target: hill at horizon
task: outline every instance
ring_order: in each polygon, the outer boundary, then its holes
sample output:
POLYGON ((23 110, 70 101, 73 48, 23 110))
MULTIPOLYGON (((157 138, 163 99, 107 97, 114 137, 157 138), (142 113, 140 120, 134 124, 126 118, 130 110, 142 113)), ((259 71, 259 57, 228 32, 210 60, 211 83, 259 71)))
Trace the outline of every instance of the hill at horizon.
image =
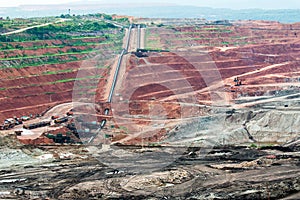
POLYGON ((92 13, 103 13, 124 15, 128 15, 137 17, 158 18, 203 18, 209 20, 257 20, 278 21, 284 23, 291 23, 298 22, 300 17, 299 9, 286 9, 274 10, 252 9, 248 9, 236 10, 225 8, 224 9, 220 8, 198 7, 194 6, 181 6, 169 4, 143 4, 145 5, 138 4, 134 5, 134 4, 111 4, 77 3, 75 4, 47 5, 33 5, 5 8, 0 8, 0 16, 4 18, 8 16, 11 18, 24 18, 48 16, 56 16, 62 14, 67 14, 71 9, 71 14, 78 15, 92 13))

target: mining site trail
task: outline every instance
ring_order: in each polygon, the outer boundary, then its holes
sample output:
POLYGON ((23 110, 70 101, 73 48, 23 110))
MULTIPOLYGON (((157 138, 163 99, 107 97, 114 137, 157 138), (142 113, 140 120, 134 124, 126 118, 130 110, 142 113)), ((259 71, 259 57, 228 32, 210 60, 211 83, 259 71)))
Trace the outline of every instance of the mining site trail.
POLYGON ((143 49, 145 48, 145 42, 146 28, 141 28, 141 33, 140 38, 141 36, 140 41, 140 48, 143 49))
POLYGON ((137 48, 137 40, 138 32, 138 28, 132 28, 131 34, 130 37, 130 41, 128 49, 128 52, 136 52, 137 48))
POLYGON ((1 34, 2 35, 9 35, 23 32, 27 30, 29 30, 35 28, 46 26, 57 23, 60 23, 68 20, 70 19, 60 19, 54 22, 48 23, 46 23, 42 24, 28 27, 13 31, 1 34))
MULTIPOLYGON (((289 64, 289 62, 285 62, 283 63, 270 65, 257 70, 245 73, 238 75, 238 77, 243 77, 249 75, 251 75, 262 72, 263 71, 264 71, 275 68, 287 65, 289 64)), ((231 77, 230 77, 225 80, 229 80, 232 81, 234 77, 237 77, 235 76, 231 77)))
POLYGON ((235 108, 242 108, 249 107, 261 104, 276 102, 296 102, 300 100, 299 94, 300 94, 299 92, 296 93, 288 95, 278 96, 279 97, 273 96, 265 97, 265 99, 258 99, 254 101, 254 99, 252 98, 243 98, 244 101, 250 100, 251 102, 242 103, 238 104, 235 105, 235 108))
MULTIPOLYGON (((164 98, 165 101, 171 100, 189 95, 195 95, 195 93, 214 92, 221 92, 223 88, 225 88, 226 83, 227 84, 231 84, 233 79, 237 76, 234 76, 227 78, 218 82, 215 82, 202 89, 193 92, 177 95, 172 95, 174 96, 164 98)), ((266 100, 262 100, 254 102, 235 105, 238 108, 240 108, 252 106, 263 103, 268 103, 285 99, 285 98, 295 95, 294 93, 293 95, 289 95, 282 97, 270 97, 270 98, 266 100)), ((267 66, 258 70, 253 71, 238 75, 239 78, 240 77, 251 75, 267 70, 287 65, 290 62, 283 62, 285 63, 276 64, 267 66)), ((280 87, 289 86, 299 86, 299 83, 294 82, 296 83, 281 83, 267 84, 251 85, 247 85, 241 86, 241 88, 246 87, 259 87, 276 86, 280 87)), ((220 95, 223 101, 223 105, 229 104, 229 102, 233 99, 228 99, 228 97, 223 94, 221 95, 220 95)))
MULTIPOLYGON (((36 107, 36 105, 32 105, 34 106, 29 106, 18 108, 13 109, 3 110, 3 112, 11 111, 16 110, 20 110, 32 108, 36 107)), ((46 105, 50 107, 54 105, 56 105, 60 103, 61 102, 55 102, 53 103, 39 104, 39 106, 45 106, 46 105)), ((63 103, 62 101, 61 103, 63 103)))

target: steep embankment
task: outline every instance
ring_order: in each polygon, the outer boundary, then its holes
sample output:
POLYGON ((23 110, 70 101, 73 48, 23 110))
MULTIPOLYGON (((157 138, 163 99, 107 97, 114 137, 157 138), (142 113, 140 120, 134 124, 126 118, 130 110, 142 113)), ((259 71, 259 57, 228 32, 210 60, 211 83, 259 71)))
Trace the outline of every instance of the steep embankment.
POLYGON ((72 101, 72 94, 75 80, 84 80, 95 83, 93 87, 86 88, 82 85, 82 93, 91 94, 97 92, 102 93, 102 88, 97 88, 98 85, 105 85, 106 75, 109 73, 112 60, 121 48, 123 32, 119 28, 105 22, 82 19, 80 17, 77 19, 62 20, 61 23, 34 28, 26 31, 1 37, 0 48, 0 74, 1 78, 0 87, 0 122, 7 118, 15 116, 20 117, 24 115, 37 115, 42 113, 46 110, 55 105, 72 101), (77 77, 79 69, 84 71, 84 76, 77 77))
POLYGON ((299 111, 286 109, 282 108, 281 110, 255 110, 251 111, 243 110, 236 111, 230 114, 208 117, 201 117, 191 122, 179 125, 168 133, 164 141, 174 144, 199 145, 203 144, 215 146, 224 145, 237 145, 255 143, 258 145, 271 144, 283 144, 298 138, 300 130, 298 124, 300 119, 300 115, 299 111))

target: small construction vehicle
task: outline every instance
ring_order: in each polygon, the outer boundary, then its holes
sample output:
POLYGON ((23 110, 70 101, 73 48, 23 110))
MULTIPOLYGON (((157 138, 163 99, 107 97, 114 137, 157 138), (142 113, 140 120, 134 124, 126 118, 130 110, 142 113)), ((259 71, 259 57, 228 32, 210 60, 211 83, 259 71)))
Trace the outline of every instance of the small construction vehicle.
POLYGON ((69 119, 68 117, 64 117, 56 119, 54 121, 55 124, 59 124, 67 122, 69 119))
POLYGON ((242 81, 238 78, 240 77, 236 77, 235 79, 234 77, 235 86, 241 86, 242 85, 242 81))
POLYGON ((0 126, 0 130, 8 130, 16 126, 17 125, 19 125, 23 123, 21 119, 14 117, 16 118, 11 118, 5 119, 4 123, 0 126))
POLYGON ((55 115, 56 116, 51 116, 51 119, 54 120, 59 118, 59 116, 55 115))
POLYGON ((71 116, 75 114, 71 111, 70 111, 66 113, 67 116, 71 116))
POLYGON ((22 121, 26 121, 30 120, 30 117, 28 116, 23 116, 20 118, 22 121))

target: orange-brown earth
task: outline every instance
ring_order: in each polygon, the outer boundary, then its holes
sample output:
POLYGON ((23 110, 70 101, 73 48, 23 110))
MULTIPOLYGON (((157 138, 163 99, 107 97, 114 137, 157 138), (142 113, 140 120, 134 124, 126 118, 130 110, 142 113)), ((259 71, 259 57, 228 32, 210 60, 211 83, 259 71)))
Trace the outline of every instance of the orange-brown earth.
MULTIPOLYGON (((114 97, 117 104, 113 105, 116 111, 115 116, 133 115, 140 116, 146 119, 134 119, 133 122, 142 126, 150 123, 152 119, 146 120, 148 115, 160 116, 169 119, 191 116, 205 115, 203 109, 197 106, 202 104, 210 105, 215 103, 219 100, 223 100, 223 105, 234 104, 237 97, 273 94, 278 90, 285 89, 285 84, 293 85, 295 80, 299 77, 299 57, 300 41, 298 37, 300 33, 300 24, 285 25, 274 22, 251 21, 247 22, 239 22, 231 26, 202 26, 166 28, 147 28, 146 49, 152 41, 156 42, 158 48, 167 49, 171 52, 156 52, 144 53, 145 57, 139 57, 133 54, 127 56, 126 67, 126 72, 122 74, 123 78, 117 83, 122 86, 114 93, 119 94, 114 97), (234 86, 233 79, 238 76, 242 82, 242 86, 234 86), (118 101, 122 102, 129 99, 129 108, 118 105, 118 101), (151 112, 151 106, 157 108, 151 112), (180 105, 180 101, 186 103, 180 105)), ((47 84, 58 80, 75 78, 78 68, 83 65, 80 61, 61 64, 56 64, 18 69, 2 69, 0 73, 2 78, 0 88, 7 88, 0 91, 1 108, 0 113, 1 120, 7 117, 41 113, 50 106, 64 102, 71 101, 72 97, 73 81, 61 83, 47 84), (42 74, 46 71, 66 70, 72 68, 71 72, 55 74, 42 74)), ((108 69, 90 70, 86 68, 87 74, 92 75, 99 74, 103 76, 97 86, 95 102, 104 102, 107 98, 102 95, 106 85, 106 81, 109 71, 108 69)), ((95 89, 81 89, 85 96, 89 92, 94 96, 95 89)), ((98 119, 102 119, 103 109, 99 109, 98 119)), ((117 125, 122 126, 126 122, 120 121, 117 125)), ((163 129, 158 133, 162 135, 163 129)))
MULTIPOLYGON (((260 21, 245 23, 240 22, 232 26, 211 26, 166 28, 148 28, 148 43, 156 42, 157 46, 171 52, 150 52, 137 55, 131 54, 126 64, 126 71, 122 78, 121 89, 116 91, 115 118, 121 118, 132 115, 137 117, 129 122, 134 124, 135 128, 125 124, 125 120, 116 119, 116 123, 120 123, 130 130, 135 130, 143 126, 147 127, 152 123, 162 123, 163 121, 154 122, 156 118, 163 117, 170 120, 175 119, 205 115, 204 108, 200 108, 199 105, 212 105, 221 102, 221 106, 230 105, 234 108, 239 97, 251 97, 267 95, 271 96, 279 92, 293 88, 293 92, 299 91, 299 71, 300 41, 298 37, 300 33, 300 24, 285 25, 274 22, 267 22, 260 21), (234 80, 237 76, 242 82, 242 86, 235 86, 234 80), (160 107, 151 112, 151 107, 160 107)), ((155 129, 156 135, 133 137, 123 143, 134 144, 138 142, 155 142, 162 139, 166 131, 163 127, 160 131, 155 129)))
MULTIPOLYGON (((114 52, 109 49, 115 45, 111 44, 101 44, 106 38, 85 38, 80 40, 87 43, 95 43, 95 45, 87 46, 72 46, 72 43, 78 40, 50 40, 34 42, 14 43, 9 43, 14 47, 21 44, 24 47, 31 47, 38 46, 37 50, 11 50, 1 51, 0 56, 3 60, 7 56, 11 57, 19 54, 28 56, 32 55, 39 56, 46 54, 64 53, 71 49, 82 50, 87 50, 91 48, 95 50, 99 50, 99 52, 85 53, 83 54, 74 52, 72 55, 61 55, 53 56, 54 60, 61 62, 57 64, 47 64, 48 55, 42 58, 19 59, 11 61, 2 60, 0 74, 1 79, 0 84, 0 121, 10 117, 17 116, 42 114, 46 110, 55 105, 72 101, 72 95, 75 78, 83 79, 92 84, 86 84, 87 88, 81 86, 82 94, 94 93, 96 89, 101 90, 102 87, 96 87, 99 85, 104 85, 106 75, 109 71, 110 60, 114 52), (37 66, 33 66, 29 65, 21 68, 17 66, 27 62, 29 60, 45 63, 37 66), (48 46, 65 44, 66 46, 62 48, 40 48, 40 46, 44 46, 46 43, 48 46), (100 55, 100 59, 92 58, 96 55, 100 55), (6 67, 14 64, 17 67, 6 67), (80 69, 82 75, 77 74, 80 69), (76 58, 77 61, 68 61, 76 58), (104 63, 101 59, 106 60, 104 63)), ((3 42, 3 45, 8 44, 3 42)))
MULTIPOLYGON (((159 29, 152 29, 150 34, 159 34, 161 47, 176 52, 177 47, 195 48, 195 46, 204 45, 204 47, 215 64, 224 82, 224 86, 227 91, 231 91, 229 87, 234 85, 233 78, 238 76, 242 81, 242 86, 233 88, 240 95, 245 95, 254 96, 259 94, 272 93, 283 88, 284 84, 291 85, 299 81, 299 67, 300 41, 298 37, 300 34, 300 24, 282 24, 275 22, 255 21, 257 22, 250 21, 248 22, 239 22, 232 26, 215 26, 193 27, 181 27, 159 31, 159 29)), ((181 65, 180 60, 174 61, 175 58, 166 57, 160 54, 157 58, 166 64, 160 56, 164 57, 169 63, 181 65)), ((230 100, 234 100, 237 95, 236 93, 230 93, 230 100)), ((199 82, 197 87, 205 89, 206 86, 199 82)), ((153 60, 151 57, 149 61, 151 64, 153 60)), ((198 62, 202 62, 200 58, 198 62)), ((205 99, 198 99, 201 101, 205 99)))

